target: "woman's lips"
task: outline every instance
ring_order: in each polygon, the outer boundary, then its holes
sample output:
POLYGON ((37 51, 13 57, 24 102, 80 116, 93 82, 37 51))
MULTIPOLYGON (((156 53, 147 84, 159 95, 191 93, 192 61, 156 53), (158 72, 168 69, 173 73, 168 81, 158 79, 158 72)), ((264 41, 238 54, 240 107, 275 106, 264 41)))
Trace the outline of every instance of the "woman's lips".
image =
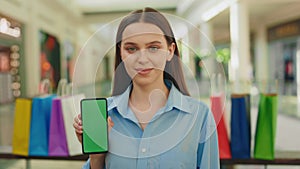
POLYGON ((149 68, 143 69, 138 68, 138 69, 135 70, 139 73, 138 74, 142 75, 146 75, 150 73, 153 68, 149 68))

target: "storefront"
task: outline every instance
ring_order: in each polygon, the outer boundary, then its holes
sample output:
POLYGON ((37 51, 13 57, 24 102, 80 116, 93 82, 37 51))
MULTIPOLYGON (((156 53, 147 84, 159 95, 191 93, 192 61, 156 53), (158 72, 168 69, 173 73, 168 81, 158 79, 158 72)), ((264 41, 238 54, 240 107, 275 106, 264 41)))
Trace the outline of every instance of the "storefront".
POLYGON ((22 87, 22 82, 24 79, 24 75, 22 74, 23 64, 23 51, 22 30, 23 28, 21 23, 13 19, 7 17, 0 14, 0 104, 4 104, 13 102, 15 97, 18 97, 22 95, 23 85, 22 87))
POLYGON ((293 21, 275 26, 268 29, 269 53, 270 67, 270 78, 274 78, 279 80, 279 93, 284 95, 297 96, 297 69, 299 69, 297 64, 300 60, 297 60, 297 53, 300 49, 299 38, 300 40, 300 19, 293 21))
POLYGON ((300 92, 299 88, 300 72, 299 74, 300 66, 300 59, 299 61, 300 53, 300 19, 292 21, 283 24, 272 27, 268 29, 268 43, 269 49, 268 53, 269 59, 269 77, 272 79, 277 79, 279 85, 273 84, 276 86, 278 92, 281 96, 279 107, 279 112, 290 115, 295 116, 299 116, 300 110, 300 92))
POLYGON ((25 80, 24 54, 23 33, 23 28, 24 28, 22 23, 10 17, 0 14, 0 125, 0 152, 11 152, 11 144, 12 132, 6 132, 8 131, 12 131, 13 127, 12 123, 13 119, 13 110, 15 98, 25 95, 25 86, 23 85, 25 80))

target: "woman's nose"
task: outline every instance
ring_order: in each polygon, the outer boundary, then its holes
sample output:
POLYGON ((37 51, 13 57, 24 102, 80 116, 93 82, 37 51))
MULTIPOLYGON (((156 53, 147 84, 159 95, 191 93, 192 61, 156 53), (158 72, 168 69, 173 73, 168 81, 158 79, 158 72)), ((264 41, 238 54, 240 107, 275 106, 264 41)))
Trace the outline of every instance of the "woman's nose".
POLYGON ((139 63, 143 64, 148 62, 148 54, 147 50, 141 50, 139 53, 139 55, 137 59, 139 63))

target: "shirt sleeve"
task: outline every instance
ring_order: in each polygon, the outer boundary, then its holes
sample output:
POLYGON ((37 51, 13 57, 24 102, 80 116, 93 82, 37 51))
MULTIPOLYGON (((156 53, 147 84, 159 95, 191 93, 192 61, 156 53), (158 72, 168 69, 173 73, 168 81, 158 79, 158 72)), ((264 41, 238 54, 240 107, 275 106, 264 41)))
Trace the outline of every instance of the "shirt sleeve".
MULTIPOLYGON (((84 165, 83 164, 82 169, 90 169, 90 159, 88 159, 84 165)), ((106 169, 105 165, 103 169, 106 169)))
POLYGON ((218 138, 217 134, 216 125, 211 112, 209 110, 207 116, 207 117, 201 129, 200 134, 200 139, 198 147, 197 156, 197 168, 200 169, 208 169, 206 168, 213 169, 220 169, 219 153, 218 146, 218 138))
POLYGON ((88 159, 84 165, 83 164, 82 169, 90 169, 90 159, 88 159))

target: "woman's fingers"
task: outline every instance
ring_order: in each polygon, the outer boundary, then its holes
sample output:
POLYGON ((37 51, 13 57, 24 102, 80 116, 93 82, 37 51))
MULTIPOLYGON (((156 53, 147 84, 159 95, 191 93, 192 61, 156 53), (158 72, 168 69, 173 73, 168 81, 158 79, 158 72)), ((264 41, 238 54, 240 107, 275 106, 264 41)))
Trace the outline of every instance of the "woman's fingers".
POLYGON ((75 122, 73 125, 74 129, 75 127, 75 132, 79 134, 82 134, 83 132, 83 130, 81 126, 78 126, 75 122))
POLYGON ((75 115, 73 126, 75 130, 76 135, 79 141, 82 142, 82 135, 83 131, 82 127, 81 116, 79 113, 76 117, 75 115))
POLYGON ((114 124, 110 116, 109 115, 107 119, 108 123, 108 131, 112 130, 111 129, 114 125, 114 124))
POLYGON ((73 126, 75 129, 76 130, 82 130, 82 126, 80 120, 76 119, 78 118, 76 116, 74 120, 73 126))
POLYGON ((78 114, 74 119, 74 121, 80 125, 82 125, 82 120, 81 122, 82 118, 81 120, 81 114, 78 114))

